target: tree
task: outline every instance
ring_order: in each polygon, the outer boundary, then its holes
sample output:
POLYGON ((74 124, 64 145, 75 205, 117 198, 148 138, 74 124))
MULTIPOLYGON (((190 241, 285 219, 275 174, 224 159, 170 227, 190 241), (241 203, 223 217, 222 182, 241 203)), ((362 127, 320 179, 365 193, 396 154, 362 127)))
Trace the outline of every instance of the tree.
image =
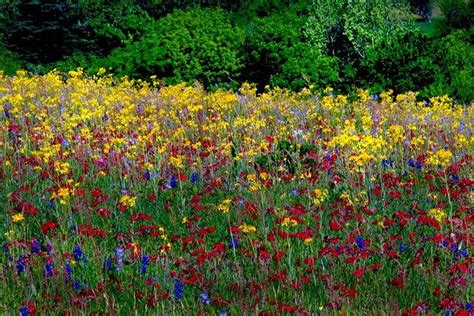
POLYGON ((79 47, 86 51, 92 43, 90 40, 90 31, 85 24, 80 24, 80 18, 77 14, 76 5, 69 1, 41 0, 33 1, 7 1, 1 6, 8 9, 9 14, 6 18, 4 13, 2 29, 4 42, 6 47, 11 50, 18 53, 26 61, 38 63, 46 63, 58 60, 70 54, 79 47))
POLYGON ((409 9, 401 3, 394 3, 393 0, 362 0, 358 1, 348 0, 313 0, 313 4, 310 10, 310 15, 306 24, 305 33, 313 47, 331 55, 337 55, 337 47, 340 41, 346 39, 350 42, 353 51, 363 58, 368 47, 374 47, 380 42, 386 38, 407 30, 410 19, 409 9))

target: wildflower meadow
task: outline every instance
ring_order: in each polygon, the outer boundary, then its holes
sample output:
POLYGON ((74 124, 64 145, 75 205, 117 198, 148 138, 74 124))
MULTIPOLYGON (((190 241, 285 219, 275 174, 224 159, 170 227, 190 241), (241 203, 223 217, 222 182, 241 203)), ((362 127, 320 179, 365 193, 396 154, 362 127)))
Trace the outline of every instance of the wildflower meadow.
POLYGON ((89 78, 79 70, 64 74, 56 72, 36 76, 20 71, 14 76, 0 76, 0 209, 2 213, 0 267, 0 314, 15 315, 123 315, 270 315, 417 314, 474 315, 473 247, 474 191, 473 181, 474 107, 460 104, 445 96, 418 103, 415 93, 395 95, 390 91, 374 96, 361 89, 356 96, 336 95, 330 88, 319 94, 308 88, 296 93, 274 88, 258 95, 255 86, 246 83, 236 92, 223 91, 207 92, 198 85, 160 86, 159 82, 117 79, 103 73, 89 78))

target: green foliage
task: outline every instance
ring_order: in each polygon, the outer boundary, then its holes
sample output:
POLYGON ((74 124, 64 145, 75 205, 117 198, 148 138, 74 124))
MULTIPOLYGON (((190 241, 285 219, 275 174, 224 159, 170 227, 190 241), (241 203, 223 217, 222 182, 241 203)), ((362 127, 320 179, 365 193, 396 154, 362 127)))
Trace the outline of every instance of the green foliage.
POLYGON ((408 30, 411 18, 408 8, 401 4, 396 4, 391 0, 356 1, 342 0, 327 1, 325 0, 314 0, 310 16, 308 17, 305 29, 305 34, 313 46, 322 52, 332 55, 336 55, 336 51, 338 44, 343 37, 347 38, 351 45, 353 50, 359 55, 363 57, 367 49, 374 47, 388 37, 408 30))
POLYGON ((338 68, 336 59, 322 54, 310 46, 303 37, 302 30, 305 22, 305 18, 290 12, 280 14, 276 14, 263 18, 255 18, 249 26, 247 38, 248 64, 248 80, 259 83, 263 86, 268 84, 298 90, 311 84, 326 86, 338 81, 338 68))
POLYGON ((197 80, 207 86, 215 84, 232 83, 239 77, 242 66, 242 52, 244 40, 244 33, 233 25, 222 9, 194 9, 187 11, 178 10, 167 16, 149 25, 146 33, 140 39, 127 41, 124 47, 115 48, 106 58, 94 57, 90 59, 91 71, 95 72, 101 67, 109 69, 119 76, 146 77, 156 75, 167 83, 190 82, 197 80))
POLYGON ((104 55, 108 54, 113 48, 122 47, 126 44, 141 39, 149 30, 154 21, 134 0, 123 0, 108 2, 97 0, 79 0, 77 7, 86 24, 90 27, 94 35, 95 42, 101 44, 92 51, 104 55))
POLYGON ((440 0, 439 5, 442 12, 445 17, 445 23, 447 27, 454 28, 467 28, 471 27, 474 21, 474 1, 470 0, 440 0))
POLYGON ((439 64, 439 73, 436 80, 433 84, 426 88, 426 93, 433 95, 447 94, 455 96, 464 102, 469 102, 474 100, 474 83, 472 79, 474 76, 474 47, 473 43, 474 27, 469 30, 458 30, 445 37, 438 40, 433 43, 433 51, 435 55, 435 59, 439 64))
POLYGON ((19 58, 16 54, 8 50, 0 43, 0 72, 4 71, 4 74, 8 75, 12 75, 18 70, 22 68, 23 68, 23 64, 19 58))
POLYGON ((409 90, 421 91, 424 97, 442 94, 454 95, 467 102, 474 99, 472 91, 473 60, 472 45, 473 0, 442 0, 438 1, 445 17, 433 18, 429 24, 432 0, 374 0, 370 1, 332 0, 248 0, 244 1, 212 0, 184 0, 179 2, 168 0, 119 0, 115 1, 93 0, 34 0, 28 1, 0 0, 0 68, 9 75, 21 67, 36 73, 43 73, 55 68, 65 71, 81 67, 91 74, 103 67, 118 76, 148 79, 152 74, 169 84, 198 81, 207 86, 236 87, 245 81, 257 83, 260 91, 267 85, 299 90, 310 85, 320 88, 331 86, 344 93, 349 93, 359 87, 370 88, 375 92, 391 88, 399 92, 409 90), (426 21, 413 26, 414 16, 411 11, 417 14, 426 21), (454 28, 463 30, 451 33, 454 28))
POLYGON ((435 74, 438 68, 434 63, 431 50, 429 38, 417 32, 411 32, 402 35, 389 37, 374 46, 369 48, 366 53, 366 58, 362 60, 359 69, 358 77, 363 79, 360 82, 362 86, 371 87, 374 93, 389 89, 393 89, 397 92, 406 91, 418 91, 431 84, 435 81, 435 74))
POLYGON ((18 53, 21 57, 27 61, 35 63, 46 63, 59 60, 69 55, 80 47, 83 51, 89 51, 94 43, 90 36, 90 30, 86 23, 82 23, 82 18, 78 9, 77 5, 70 1, 39 0, 35 1, 6 1, 1 4, 0 7, 6 13, 2 14, 1 23, 4 43, 7 48, 18 53))

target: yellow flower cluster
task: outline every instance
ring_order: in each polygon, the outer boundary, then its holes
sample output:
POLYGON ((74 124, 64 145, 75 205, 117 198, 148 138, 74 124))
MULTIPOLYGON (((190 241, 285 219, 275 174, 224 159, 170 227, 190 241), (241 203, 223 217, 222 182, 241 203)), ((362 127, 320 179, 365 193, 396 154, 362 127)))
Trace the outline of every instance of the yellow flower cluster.
POLYGON ((63 175, 68 173, 69 171, 70 164, 67 162, 63 162, 55 161, 54 166, 56 172, 63 175))
POLYGON ((245 224, 240 225, 239 228, 242 232, 247 234, 252 233, 257 231, 255 230, 257 230, 255 226, 244 223, 245 224))
POLYGON ((428 211, 428 216, 429 216, 433 218, 440 223, 447 217, 447 215, 445 211, 439 208, 433 208, 428 211))
POLYGON ((433 153, 428 157, 427 162, 428 163, 434 166, 438 166, 445 167, 452 161, 453 155, 451 151, 443 149, 441 149, 433 153))
POLYGON ((128 207, 134 207, 136 204, 136 197, 133 197, 127 194, 123 195, 122 195, 119 201, 119 203, 128 207))
POLYGON ((218 210, 224 214, 229 212, 232 201, 231 199, 226 199, 222 201, 218 207, 218 210))
POLYGON ((314 189, 313 192, 313 203, 317 206, 321 205, 322 203, 328 195, 328 190, 326 189, 314 189))
MULTIPOLYGON (((474 150, 474 110, 472 106, 457 105, 448 97, 432 98, 430 107, 416 100, 416 93, 408 93, 396 96, 391 91, 381 94, 378 100, 373 99, 367 91, 361 90, 355 100, 350 101, 346 96, 334 95, 331 88, 316 97, 307 89, 297 93, 276 89, 257 95, 256 85, 244 84, 237 93, 220 90, 209 94, 201 88, 182 84, 158 89, 155 85, 143 81, 125 79, 118 82, 107 74, 87 78, 80 69, 65 75, 54 71, 42 76, 18 72, 15 77, 0 76, 0 113, 8 113, 7 119, 0 120, 0 144, 7 155, 18 151, 27 157, 37 159, 36 171, 50 170, 52 161, 56 173, 62 175, 69 173, 72 159, 88 156, 96 160, 122 159, 129 171, 136 165, 143 169, 146 163, 152 163, 155 171, 171 167, 180 171, 189 166, 196 167, 208 166, 211 158, 217 163, 230 161, 242 165, 251 164, 261 157, 268 157, 277 147, 279 142, 290 140, 298 147, 308 144, 315 145, 317 155, 323 155, 328 151, 338 151, 350 168, 364 168, 372 164, 380 164, 382 160, 423 155, 428 153, 427 164, 446 167, 455 159, 450 150, 473 154, 474 150), (449 148, 433 152, 432 148, 449 148), (405 152, 400 153, 401 143, 405 152)), ((259 191, 268 179, 279 181, 272 172, 250 171, 247 181, 251 191, 259 191)), ((290 155, 285 155, 275 171, 284 172, 292 162, 290 155)), ((109 175, 105 167, 97 171, 97 175, 109 175)), ((298 170, 298 174, 311 177, 310 171, 298 170)), ((5 168, 17 162, 5 161, 5 168)), ((69 195, 62 192, 64 204, 69 195)))
POLYGON ((298 222, 294 219, 288 218, 290 217, 285 217, 281 223, 280 225, 283 227, 293 227, 298 225, 298 222))

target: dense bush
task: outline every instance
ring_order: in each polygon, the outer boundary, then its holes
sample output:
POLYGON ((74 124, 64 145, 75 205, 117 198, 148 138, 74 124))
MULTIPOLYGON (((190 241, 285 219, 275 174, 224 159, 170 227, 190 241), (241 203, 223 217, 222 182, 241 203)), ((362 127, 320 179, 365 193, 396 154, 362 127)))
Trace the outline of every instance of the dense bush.
POLYGON ((474 1, 470 0, 440 0, 439 3, 442 11, 445 17, 445 22, 446 26, 453 28, 469 28, 474 21, 474 1))
POLYGON ((15 72, 23 67, 23 65, 18 56, 12 52, 8 50, 0 43, 0 72, 4 72, 5 74, 10 75, 14 74, 15 72))
POLYGON ((248 68, 246 72, 248 75, 247 80, 260 83, 262 87, 268 84, 275 86, 286 87, 298 90, 309 84, 326 85, 333 83, 338 79, 337 64, 335 59, 321 54, 307 43, 303 37, 302 30, 305 22, 305 18, 292 13, 283 13, 255 19, 250 23, 247 36, 248 68))
POLYGON ((102 67, 109 70, 119 76, 144 77, 155 75, 169 84, 198 80, 206 86, 225 83, 233 83, 239 78, 243 63, 242 57, 243 53, 244 33, 233 25, 227 15, 221 9, 194 9, 186 11, 178 10, 167 16, 148 25, 146 33, 137 40, 126 42, 124 46, 116 48, 105 58, 94 56, 88 59, 83 58, 79 55, 72 59, 73 63, 66 64, 62 63, 59 68, 64 70, 69 67, 77 65, 86 64, 90 72, 95 72, 102 67))
POLYGON ((361 86, 372 87, 373 92, 378 92, 388 89, 393 89, 398 92, 403 91, 418 91, 433 83, 435 79, 435 75, 438 67, 434 63, 429 39, 418 32, 411 32, 406 34, 387 38, 379 43, 375 46, 368 49, 365 57, 361 62, 358 71, 358 76, 361 86))
POLYGON ((441 39, 436 40, 433 44, 433 52, 436 61, 439 65, 439 73, 435 82, 425 89, 427 95, 442 94, 447 94, 454 95, 462 101, 467 102, 474 100, 474 47, 473 43, 474 27, 467 31, 458 30, 441 39))

